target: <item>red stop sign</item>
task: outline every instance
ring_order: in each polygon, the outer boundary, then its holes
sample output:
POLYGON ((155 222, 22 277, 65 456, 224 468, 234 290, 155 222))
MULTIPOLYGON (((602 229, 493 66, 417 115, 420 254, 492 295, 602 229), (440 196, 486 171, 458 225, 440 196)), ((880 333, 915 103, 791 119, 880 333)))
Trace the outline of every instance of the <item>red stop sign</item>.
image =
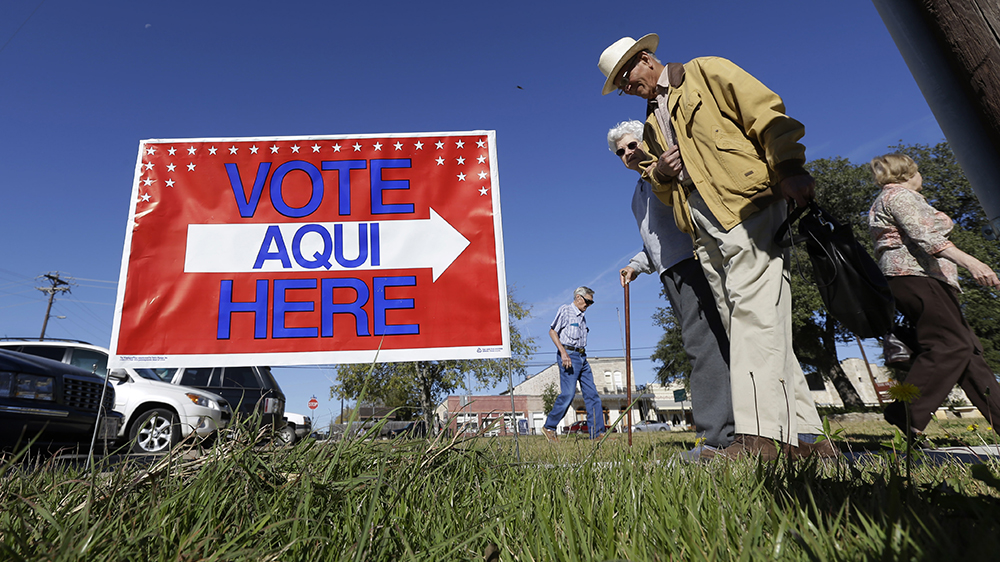
POLYGON ((315 410, 318 406, 318 400, 315 398, 311 398, 308 403, 308 407, 312 410, 315 410))

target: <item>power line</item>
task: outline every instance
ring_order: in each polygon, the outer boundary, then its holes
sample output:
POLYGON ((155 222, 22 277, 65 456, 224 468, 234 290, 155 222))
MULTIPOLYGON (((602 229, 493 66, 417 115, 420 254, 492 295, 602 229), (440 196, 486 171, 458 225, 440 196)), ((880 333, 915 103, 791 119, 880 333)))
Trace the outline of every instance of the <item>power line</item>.
POLYGON ((21 24, 14 32, 8 40, 4 44, 0 49, 0 53, 5 49, 24 26, 38 10, 41 7, 45 0, 42 0, 35 9, 21 24))
POLYGON ((116 285, 118 284, 118 281, 113 281, 93 279, 83 278, 74 278, 78 281, 84 281, 109 284, 116 285))

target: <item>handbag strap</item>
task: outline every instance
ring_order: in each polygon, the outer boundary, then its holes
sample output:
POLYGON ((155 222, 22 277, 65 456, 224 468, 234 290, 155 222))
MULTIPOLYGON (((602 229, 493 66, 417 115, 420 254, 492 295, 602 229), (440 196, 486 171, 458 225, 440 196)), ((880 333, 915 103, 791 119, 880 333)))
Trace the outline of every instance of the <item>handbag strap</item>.
MULTIPOLYGON (((802 216, 807 212, 821 213, 822 211, 814 201, 810 200, 807 206, 795 207, 789 211, 787 217, 778 228, 773 238, 776 245, 783 248, 787 248, 799 243, 803 242, 807 239, 803 234, 795 235, 791 233, 791 226, 802 216)), ((789 206, 794 206, 794 203, 790 201, 789 206)))

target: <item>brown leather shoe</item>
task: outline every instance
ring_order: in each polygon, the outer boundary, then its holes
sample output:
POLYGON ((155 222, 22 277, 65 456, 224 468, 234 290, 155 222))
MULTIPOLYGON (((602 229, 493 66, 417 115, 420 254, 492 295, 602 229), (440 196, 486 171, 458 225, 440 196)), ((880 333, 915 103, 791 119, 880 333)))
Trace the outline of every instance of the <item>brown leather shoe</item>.
POLYGON ((549 442, 558 442, 558 436, 555 430, 548 429, 543 427, 543 433, 549 442))
POLYGON ((765 437, 747 434, 738 434, 730 446, 718 452, 714 456, 733 459, 744 457, 759 456, 764 462, 779 459, 779 451, 783 451, 787 454, 795 454, 795 448, 765 437))

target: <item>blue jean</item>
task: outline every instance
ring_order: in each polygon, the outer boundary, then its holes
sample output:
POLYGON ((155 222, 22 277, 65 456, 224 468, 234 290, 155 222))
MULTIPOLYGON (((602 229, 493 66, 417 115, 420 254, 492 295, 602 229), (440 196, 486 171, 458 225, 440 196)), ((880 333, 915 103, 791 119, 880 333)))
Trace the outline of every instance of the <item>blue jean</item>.
POLYGON ((557 351, 556 356, 556 363, 559 367, 561 392, 556 399, 544 425, 546 429, 556 430, 559 422, 565 415, 575 396, 577 383, 579 382, 586 409, 586 414, 590 436, 593 437, 605 431, 603 407, 595 385, 592 372, 585 355, 574 351, 568 351, 568 355, 571 361, 571 369, 566 369, 562 364, 562 359, 557 351))

